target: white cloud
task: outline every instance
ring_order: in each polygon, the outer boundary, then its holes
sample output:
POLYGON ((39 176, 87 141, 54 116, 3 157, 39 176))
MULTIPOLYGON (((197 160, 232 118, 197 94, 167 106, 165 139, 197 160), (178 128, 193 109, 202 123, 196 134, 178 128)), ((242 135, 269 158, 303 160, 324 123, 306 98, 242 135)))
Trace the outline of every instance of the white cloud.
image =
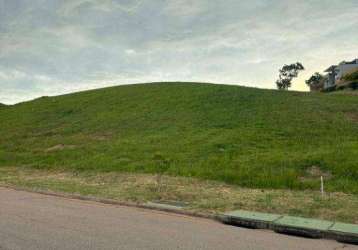
POLYGON ((167 0, 163 3, 164 9, 163 11, 168 13, 173 16, 176 17, 182 18, 190 16, 195 16, 207 12, 210 5, 209 1, 203 0, 177 0, 175 1, 171 0, 167 0))
POLYGON ((51 95, 115 84, 155 81, 196 81, 236 83, 273 89, 278 68, 284 64, 300 60, 307 68, 293 88, 302 90, 306 89, 304 80, 310 74, 338 61, 352 59, 358 55, 358 35, 355 31, 358 26, 356 15, 358 11, 358 2, 354 0, 309 0, 305 1, 283 0, 256 0, 246 1, 228 0, 224 1, 212 0, 97 0, 11 1, 0 0, 0 102, 12 103, 42 95, 51 95))
POLYGON ((69 0, 64 2, 61 7, 57 12, 59 14, 63 16, 68 17, 74 14, 78 14, 79 8, 84 7, 90 8, 97 11, 111 12, 116 11, 121 11, 129 13, 135 12, 143 2, 142 0, 129 0, 125 1, 105 0, 69 0))

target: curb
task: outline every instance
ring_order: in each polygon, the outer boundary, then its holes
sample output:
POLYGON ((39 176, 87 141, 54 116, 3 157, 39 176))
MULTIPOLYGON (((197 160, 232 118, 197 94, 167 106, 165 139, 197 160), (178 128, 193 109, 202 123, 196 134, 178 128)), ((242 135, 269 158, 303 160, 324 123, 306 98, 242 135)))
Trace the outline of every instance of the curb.
POLYGON ((324 236, 328 230, 334 225, 334 222, 320 220, 289 216, 283 216, 283 217, 273 222, 273 229, 275 232, 295 235, 318 239, 319 238, 328 238, 324 236))
POLYGON ((258 229, 267 229, 272 230, 278 233, 300 236, 318 239, 321 238, 337 240, 337 241, 352 244, 358 244, 358 225, 354 224, 348 224, 344 223, 321 220, 298 217, 264 213, 244 211, 243 209, 223 214, 224 218, 223 222, 231 225, 244 227, 258 229))
POLYGON ((60 193, 49 191, 37 190, 17 187, 5 185, 0 185, 1 187, 14 190, 51 196, 69 199, 81 200, 86 201, 90 201, 105 204, 121 206, 137 208, 145 209, 164 212, 193 217, 195 217, 214 220, 219 222, 223 222, 223 216, 219 214, 212 214, 206 213, 196 212, 185 210, 179 207, 171 206, 166 206, 162 204, 150 202, 144 203, 125 202, 116 200, 110 199, 97 198, 92 196, 85 196, 73 194, 60 193))
POLYGON ((327 234, 327 238, 335 239, 340 242, 344 242, 358 245, 358 225, 354 225, 350 224, 342 223, 337 222, 330 228, 327 234))
POLYGON ((284 216, 275 214, 271 214, 256 212, 252 212, 240 210, 239 211, 235 211, 227 213, 224 214, 224 223, 232 225, 244 227, 254 229, 272 229, 272 223, 277 220, 284 216))

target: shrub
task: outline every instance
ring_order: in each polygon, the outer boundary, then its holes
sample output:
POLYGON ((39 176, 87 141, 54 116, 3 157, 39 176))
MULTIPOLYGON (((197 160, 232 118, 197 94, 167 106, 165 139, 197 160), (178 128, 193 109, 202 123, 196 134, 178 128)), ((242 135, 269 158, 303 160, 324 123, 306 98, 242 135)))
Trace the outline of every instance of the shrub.
POLYGON ((347 74, 342 78, 346 81, 358 81, 358 69, 357 69, 352 72, 347 74))

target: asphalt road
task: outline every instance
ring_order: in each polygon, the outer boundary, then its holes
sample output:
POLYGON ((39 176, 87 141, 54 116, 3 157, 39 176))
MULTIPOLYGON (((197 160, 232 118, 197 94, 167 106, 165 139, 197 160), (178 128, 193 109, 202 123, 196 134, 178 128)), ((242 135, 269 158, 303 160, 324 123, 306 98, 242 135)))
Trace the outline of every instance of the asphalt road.
POLYGON ((132 250, 139 249, 218 249, 271 250, 287 250, 320 249, 324 250, 343 249, 358 249, 358 246, 346 245, 331 240, 315 240, 277 234, 270 231, 253 230, 240 228, 224 225, 214 221, 148 210, 102 204, 100 203, 75 200, 0 188, 0 249, 24 249, 28 250, 37 249, 128 249, 132 250))

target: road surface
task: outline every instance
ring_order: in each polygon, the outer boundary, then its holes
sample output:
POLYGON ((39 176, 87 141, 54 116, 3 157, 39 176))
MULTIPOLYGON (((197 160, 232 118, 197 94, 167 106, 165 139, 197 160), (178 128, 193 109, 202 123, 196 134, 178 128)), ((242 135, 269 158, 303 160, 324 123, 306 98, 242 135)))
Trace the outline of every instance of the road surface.
POLYGON ((358 249, 358 246, 348 245, 328 240, 315 240, 277 234, 271 231, 253 230, 229 226, 210 220, 141 209, 110 205, 93 202, 69 199, 13 190, 0 187, 0 250, 15 249, 24 249, 29 250, 36 249, 78 249, 151 249, 155 250, 164 249, 211 249, 276 250, 298 250, 307 249, 311 250, 358 249))

